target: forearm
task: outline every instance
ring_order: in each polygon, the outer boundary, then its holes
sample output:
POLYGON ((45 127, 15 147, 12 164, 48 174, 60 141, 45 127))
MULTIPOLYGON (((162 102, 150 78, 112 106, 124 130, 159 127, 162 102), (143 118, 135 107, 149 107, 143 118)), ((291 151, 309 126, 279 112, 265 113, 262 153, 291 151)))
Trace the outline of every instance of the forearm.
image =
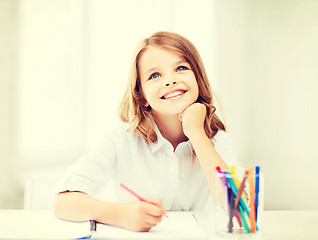
POLYGON ((118 213, 119 203, 107 202, 101 201, 94 198, 83 193, 77 192, 67 192, 59 194, 55 202, 54 209, 55 215, 59 218, 70 221, 80 222, 92 220, 112 225, 117 225, 117 217, 118 213))
POLYGON ((216 151, 211 141, 206 135, 204 131, 203 131, 196 134, 190 138, 191 143, 194 149, 199 161, 204 173, 211 193, 214 198, 215 193, 214 188, 215 190, 215 185, 216 167, 220 165, 220 168, 225 170, 229 168, 222 158, 220 156, 216 151))

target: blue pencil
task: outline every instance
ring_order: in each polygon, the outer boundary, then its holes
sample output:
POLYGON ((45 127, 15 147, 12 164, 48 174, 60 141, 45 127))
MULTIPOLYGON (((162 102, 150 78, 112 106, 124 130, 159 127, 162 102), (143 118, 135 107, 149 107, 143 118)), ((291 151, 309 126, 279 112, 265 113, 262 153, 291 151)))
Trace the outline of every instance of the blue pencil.
POLYGON ((257 166, 255 168, 255 221, 257 222, 258 211, 258 207, 259 201, 258 202, 259 194, 259 176, 260 168, 261 167, 257 166))

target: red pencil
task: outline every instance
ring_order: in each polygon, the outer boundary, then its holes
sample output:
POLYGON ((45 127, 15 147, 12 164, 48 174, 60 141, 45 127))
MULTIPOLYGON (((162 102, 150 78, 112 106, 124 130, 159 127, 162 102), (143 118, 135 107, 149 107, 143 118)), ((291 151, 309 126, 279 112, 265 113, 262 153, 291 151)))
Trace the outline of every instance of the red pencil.
MULTIPOLYGON (((122 183, 121 182, 119 186, 123 188, 134 196, 141 201, 154 205, 158 206, 158 205, 145 199, 139 195, 135 192, 133 191, 122 183)), ((166 214, 164 215, 167 217, 168 217, 166 214)))

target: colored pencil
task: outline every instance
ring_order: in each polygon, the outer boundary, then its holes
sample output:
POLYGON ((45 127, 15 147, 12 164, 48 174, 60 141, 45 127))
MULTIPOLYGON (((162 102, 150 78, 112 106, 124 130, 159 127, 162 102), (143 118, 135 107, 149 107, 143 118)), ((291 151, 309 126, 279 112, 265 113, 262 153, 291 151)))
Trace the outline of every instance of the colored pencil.
POLYGON ((260 168, 261 167, 257 166, 255 168, 255 220, 257 223, 258 212, 259 196, 259 176, 260 168))
MULTIPOLYGON (((154 205, 158 206, 158 205, 145 199, 136 193, 132 190, 122 183, 121 183, 118 185, 130 193, 134 196, 141 201, 154 205)), ((167 217, 169 217, 166 214, 164 215, 167 217)))
POLYGON ((255 213, 255 196, 254 181, 254 177, 253 179, 254 173, 254 169, 253 167, 249 167, 248 170, 249 173, 248 178, 250 189, 250 216, 251 232, 254 233, 256 232, 255 213))

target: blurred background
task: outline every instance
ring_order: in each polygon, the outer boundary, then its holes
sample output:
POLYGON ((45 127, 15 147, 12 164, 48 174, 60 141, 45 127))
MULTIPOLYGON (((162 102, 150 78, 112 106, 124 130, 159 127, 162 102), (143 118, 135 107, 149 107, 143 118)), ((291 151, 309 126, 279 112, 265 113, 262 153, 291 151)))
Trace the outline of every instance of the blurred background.
POLYGON ((66 169, 82 155, 90 152, 118 119, 117 110, 126 85, 130 61, 138 41, 157 31, 163 30, 177 32, 192 41, 202 56, 217 102, 218 112, 236 141, 241 165, 246 168, 251 165, 260 165, 265 177, 265 209, 276 210, 317 210, 318 194, 317 182, 318 154, 315 146, 318 142, 318 1, 302 0, 156 0, 0 0, 0 208, 33 208, 30 196, 37 193, 38 208, 44 207, 44 203, 53 199, 45 194, 53 191, 53 186, 66 169))

